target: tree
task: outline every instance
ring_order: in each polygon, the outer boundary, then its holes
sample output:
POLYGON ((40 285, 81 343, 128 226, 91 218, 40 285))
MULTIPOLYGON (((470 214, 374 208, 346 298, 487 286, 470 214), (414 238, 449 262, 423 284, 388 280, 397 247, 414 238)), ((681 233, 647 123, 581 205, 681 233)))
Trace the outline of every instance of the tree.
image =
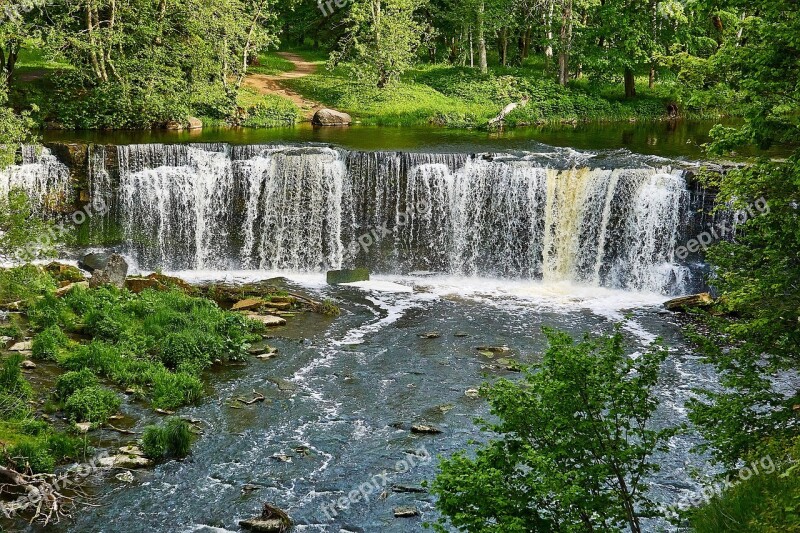
POLYGON ((378 88, 383 88, 412 66, 416 58, 416 53, 424 27, 413 17, 422 0, 355 0, 351 5, 347 19, 348 31, 340 42, 340 50, 333 53, 331 57, 331 63, 335 64, 345 59, 351 59, 356 66, 356 73, 363 79, 368 79, 376 84, 378 88))
MULTIPOLYGON (((765 161, 728 172, 719 183, 718 208, 745 208, 763 200, 768 207, 738 228, 733 242, 722 242, 711 248, 708 257, 713 268, 710 283, 721 293, 713 314, 702 318, 711 328, 696 337, 708 361, 719 370, 724 391, 708 391, 691 405, 690 416, 708 441, 718 461, 732 469, 739 461, 758 453, 771 441, 782 441, 797 434, 800 391, 792 383, 800 370, 800 223, 800 150, 783 162, 765 161)), ((760 4, 757 14, 742 16, 751 9, 749 3, 731 0, 722 6, 729 11, 716 12, 719 29, 727 33, 713 59, 716 65, 724 68, 729 83, 740 93, 747 107, 746 123, 740 128, 714 127, 711 151, 721 153, 749 144, 763 147, 800 138, 800 117, 796 111, 800 101, 800 74, 796 66, 800 51, 800 12, 793 1, 779 1, 760 4)))
MULTIPOLYGON (((618 327, 613 335, 597 338, 586 336, 578 343, 566 334, 546 329, 549 345, 540 363, 525 371, 522 382, 503 380, 481 389, 499 422, 483 425, 497 437, 479 448, 474 459, 461 452, 442 462, 431 491, 438 496, 437 506, 453 526, 473 532, 530 532, 615 530, 626 526, 635 532, 641 531, 640 517, 654 514, 654 506, 645 493, 647 486, 645 479, 659 468, 650 459, 654 452, 665 449, 666 441, 677 429, 654 430, 651 419, 658 403, 652 392, 667 350, 655 343, 636 359, 626 355, 621 334, 618 327)), ((437 527, 443 532, 447 522, 443 520, 437 527)))

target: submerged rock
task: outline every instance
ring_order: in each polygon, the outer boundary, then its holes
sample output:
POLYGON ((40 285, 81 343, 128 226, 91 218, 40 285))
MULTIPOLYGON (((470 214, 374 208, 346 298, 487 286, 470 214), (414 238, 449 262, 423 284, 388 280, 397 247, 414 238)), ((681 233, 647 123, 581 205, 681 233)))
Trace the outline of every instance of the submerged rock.
POLYGON ((148 467, 153 465, 153 461, 142 456, 125 454, 119 454, 101 458, 97 461, 98 466, 104 467, 129 468, 141 468, 148 467))
POLYGON ((510 351, 510 348, 506 345, 501 345, 499 346, 479 346, 475 348, 480 352, 501 353, 506 353, 510 351))
POLYGON ((267 380, 276 385, 280 391, 289 392, 293 392, 297 390, 297 386, 293 383, 287 380, 281 378, 269 377, 268 376, 267 380))
POLYGON ((419 335, 420 338, 425 339, 433 339, 441 337, 441 333, 434 331, 430 332, 427 332, 419 335))
POLYGON ((8 350, 14 352, 27 352, 31 351, 32 347, 32 341, 21 341, 23 342, 18 342, 12 345, 8 350))
POLYGON ((30 360, 25 360, 20 363, 20 367, 24 369, 33 369, 37 368, 37 364, 30 360))

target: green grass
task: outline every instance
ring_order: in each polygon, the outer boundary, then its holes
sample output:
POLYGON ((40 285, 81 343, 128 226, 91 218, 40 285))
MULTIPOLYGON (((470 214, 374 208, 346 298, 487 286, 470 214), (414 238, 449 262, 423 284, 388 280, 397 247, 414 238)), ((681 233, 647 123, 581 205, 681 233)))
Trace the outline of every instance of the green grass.
MULTIPOLYGON (((564 88, 552 81, 552 76, 544 74, 542 65, 531 62, 523 67, 494 67, 485 76, 475 69, 444 64, 426 64, 407 72, 400 81, 382 90, 356 80, 346 66, 340 66, 332 71, 322 68, 315 75, 287 81, 287 85, 308 98, 347 112, 364 124, 392 126, 435 125, 454 127, 483 127, 508 104, 529 98, 528 105, 517 109, 507 117, 506 126, 565 122, 651 120, 666 118, 668 104, 678 99, 674 82, 668 80, 650 90, 645 76, 637 79, 637 98, 624 99, 622 84, 602 84, 581 80, 574 81, 564 88)), ((719 115, 723 106, 716 103, 713 98, 706 98, 699 107, 684 106, 683 114, 696 118, 719 115)))
MULTIPOLYGON (((761 473, 742 481, 735 481, 734 486, 717 496, 691 514, 690 523, 695 533, 779 533, 800 531, 800 462, 800 437, 788 451, 789 460, 784 462, 774 473, 761 473)), ((780 455, 773 452, 769 454, 777 462, 780 455)))
POLYGON ((272 127, 292 125, 299 119, 301 112, 300 108, 292 101, 279 95, 261 94, 254 90, 246 87, 241 90, 237 100, 238 106, 244 110, 244 114, 239 125, 246 127, 272 127))
POLYGON ((258 55, 258 64, 250 66, 248 70, 250 73, 266 75, 277 75, 285 72, 289 72, 295 70, 294 64, 290 61, 279 56, 274 52, 266 52, 258 55))

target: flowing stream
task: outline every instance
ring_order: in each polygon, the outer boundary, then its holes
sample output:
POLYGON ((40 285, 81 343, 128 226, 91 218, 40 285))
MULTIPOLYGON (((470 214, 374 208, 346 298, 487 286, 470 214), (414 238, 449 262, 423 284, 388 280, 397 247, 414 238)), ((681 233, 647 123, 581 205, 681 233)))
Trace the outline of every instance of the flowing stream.
MULTIPOLYGON (((199 406, 182 409, 179 415, 196 418, 203 429, 190 458, 136 473, 132 484, 105 479, 97 489, 103 503, 56 527, 73 532, 238 531, 238 520, 257 515, 262 502, 269 501, 288 511, 302 531, 336 532, 421 531, 423 522, 437 519, 432 497, 419 486, 434 476, 438 458, 464 448, 470 439, 485 440, 473 419, 488 415, 486 404, 466 392, 487 380, 516 376, 477 351, 476 346, 506 344, 517 361, 531 364, 545 345, 541 326, 559 327, 577 336, 584 332, 607 333, 620 321, 633 357, 659 336, 671 347, 659 391, 658 425, 670 425, 686 421, 684 405, 693 388, 714 384, 714 375, 687 348, 678 323, 660 308, 665 299, 703 286, 699 259, 678 260, 675 250, 703 226, 710 197, 689 180, 687 165, 621 151, 593 153, 539 146, 524 152, 467 154, 352 151, 328 146, 210 144, 93 146, 88 156, 87 191, 110 205, 109 215, 90 224, 116 226, 123 237, 117 246, 140 271, 160 269, 196 281, 239 282, 281 276, 292 290, 338 301, 344 313, 334 320, 302 315, 275 332, 278 358, 212 372, 208 379, 209 395, 199 406), (334 287, 324 284, 324 270, 366 264, 374 274, 370 282, 334 287), (377 478, 380 490, 349 508, 330 511, 330 504, 377 478), (227 400, 255 392, 263 393, 268 401, 234 410, 227 400), (419 508, 421 518, 394 519, 392 509, 406 504, 419 508), (409 432, 412 423, 433 424, 444 432, 433 437, 409 432)), ((28 155, 27 164, 0 175, 0 193, 18 185, 28 190, 41 210, 50 194, 71 194, 69 170, 48 151, 28 155)), ((697 489, 688 472, 705 461, 690 452, 697 436, 689 434, 671 439, 670 450, 657 458, 663 469, 653 478, 652 495, 663 504, 697 489)), ((159 416, 128 400, 123 406, 136 432, 159 416)), ((105 430, 97 435, 101 446, 119 446, 133 438, 105 430)), ((650 522, 648 531, 669 526, 650 522)))

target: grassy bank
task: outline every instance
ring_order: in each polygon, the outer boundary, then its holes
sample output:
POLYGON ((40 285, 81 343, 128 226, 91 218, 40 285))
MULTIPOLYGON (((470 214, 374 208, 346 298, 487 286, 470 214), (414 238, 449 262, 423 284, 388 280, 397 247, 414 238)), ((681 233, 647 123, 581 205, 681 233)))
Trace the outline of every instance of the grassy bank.
POLYGON ((637 98, 623 99, 621 85, 589 83, 585 80, 575 80, 563 88, 542 74, 543 66, 532 61, 521 67, 494 67, 484 76, 476 69, 441 64, 423 65, 406 73, 399 82, 382 89, 357 81, 346 65, 328 71, 319 54, 296 52, 317 61, 321 67, 315 75, 286 82, 290 87, 308 98, 347 112, 364 124, 393 126, 432 125, 455 127, 483 127, 508 104, 528 99, 528 104, 520 107, 507 117, 506 126, 515 126, 566 122, 652 120, 668 118, 670 104, 676 104, 681 115, 688 118, 714 118, 731 113, 731 94, 703 93, 682 94, 675 82, 666 79, 649 90, 646 77, 637 79, 637 98))

